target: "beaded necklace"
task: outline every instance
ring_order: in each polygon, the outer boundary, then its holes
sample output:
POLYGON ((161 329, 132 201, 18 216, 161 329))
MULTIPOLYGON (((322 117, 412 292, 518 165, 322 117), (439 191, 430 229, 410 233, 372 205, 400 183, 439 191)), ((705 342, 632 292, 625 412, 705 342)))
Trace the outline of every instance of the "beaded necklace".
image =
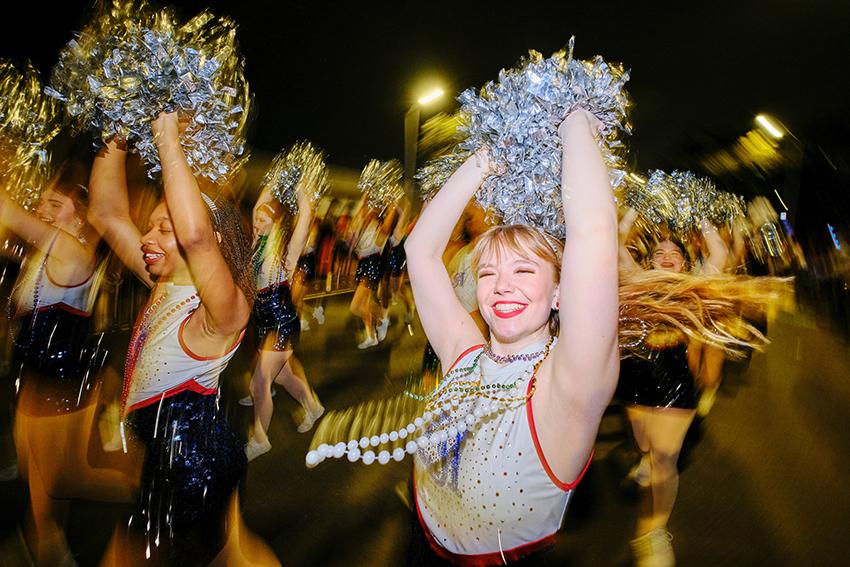
POLYGON ((172 306, 168 311, 160 315, 157 319, 153 320, 159 308, 169 295, 167 287, 144 311, 133 331, 131 338, 124 370, 124 382, 122 392, 122 414, 132 385, 134 371, 140 355, 149 337, 154 336, 171 317, 197 298, 197 293, 193 294, 172 306))
POLYGON ((285 270, 284 262, 283 258, 278 258, 281 246, 281 233, 280 229, 272 229, 277 231, 259 237, 252 259, 255 277, 258 277, 265 269, 270 274, 277 272, 276 277, 270 284, 276 284, 284 282, 288 280, 285 270), (265 266, 268 261, 274 262, 269 267, 265 266), (269 257, 270 253, 275 256, 269 257))
MULTIPOLYGON (((59 232, 57 232, 40 262, 35 275, 32 293, 32 307, 31 307, 32 319, 30 325, 35 326, 39 312, 41 297, 40 297, 43 284, 43 278, 49 258, 59 232)), ((24 276, 24 282, 20 282, 16 281, 8 300, 7 307, 8 318, 11 321, 15 319, 14 308, 15 298, 20 288, 26 281, 28 267, 26 263, 32 260, 32 256, 27 256, 21 266, 20 271, 24 276)), ((19 322, 14 323, 14 335, 18 336, 21 330, 19 322)), ((19 345, 24 348, 30 348, 35 338, 32 334, 27 345, 19 345)))
POLYGON ((406 396, 425 403, 425 411, 402 428, 377 435, 330 444, 323 443, 306 455, 306 465, 313 468, 328 457, 341 458, 345 455, 351 463, 360 460, 367 465, 376 461, 382 465, 392 460, 401 461, 406 454, 444 454, 445 443, 457 443, 467 431, 474 429, 481 420, 504 411, 515 403, 529 403, 536 390, 536 377, 540 366, 547 357, 555 338, 551 336, 545 348, 537 353, 541 357, 535 363, 531 371, 531 381, 527 393, 517 395, 517 386, 528 373, 508 384, 485 384, 480 361, 483 350, 477 354, 470 366, 453 369, 447 374, 444 381, 431 394, 421 395, 405 392, 406 396), (370 447, 399 442, 405 445, 376 453, 370 447), (461 415, 461 402, 467 403, 467 412, 461 415), (469 380, 478 367, 478 375, 475 379, 469 380), (483 399, 481 403, 475 403, 477 398, 483 399), (404 441, 410 435, 410 440, 404 441))
POLYGON ((532 361, 545 353, 549 345, 543 349, 543 350, 531 353, 524 353, 505 355, 498 355, 492 352, 491 344, 487 342, 484 347, 483 353, 494 362, 504 365, 518 360, 525 361, 532 361))

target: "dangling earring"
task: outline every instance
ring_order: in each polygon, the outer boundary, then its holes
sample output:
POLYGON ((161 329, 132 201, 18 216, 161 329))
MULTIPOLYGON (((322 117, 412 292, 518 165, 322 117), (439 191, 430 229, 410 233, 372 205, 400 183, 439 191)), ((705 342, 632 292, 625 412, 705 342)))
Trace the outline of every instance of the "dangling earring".
POLYGON ((87 240, 85 237, 83 229, 84 224, 81 219, 77 218, 77 226, 79 231, 76 237, 79 242, 83 245, 87 245, 87 240))

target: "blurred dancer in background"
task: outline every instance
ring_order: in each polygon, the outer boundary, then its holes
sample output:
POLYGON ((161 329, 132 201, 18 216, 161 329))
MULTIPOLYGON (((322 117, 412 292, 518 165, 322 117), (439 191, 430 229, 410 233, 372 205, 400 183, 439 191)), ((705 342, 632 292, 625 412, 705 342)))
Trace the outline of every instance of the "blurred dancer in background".
POLYGON ((386 311, 376 299, 376 294, 384 272, 382 252, 388 239, 394 216, 391 210, 381 215, 368 209, 365 194, 352 221, 354 238, 353 243, 353 250, 358 260, 355 276, 356 287, 350 306, 351 312, 360 318, 364 325, 364 340, 357 345, 359 349, 371 348, 385 339, 389 324, 389 319, 386 311))
MULTIPOLYGON (((646 489, 642 509, 631 544, 638 567, 675 565, 675 560, 671 544, 672 537, 666 528, 675 503, 679 484, 678 459, 687 432, 694 418, 699 396, 701 371, 704 365, 718 371, 716 357, 704 362, 702 355, 708 350, 719 357, 722 365, 723 350, 713 347, 706 347, 699 341, 690 340, 682 333, 650 333, 643 342, 646 348, 622 361, 617 396, 625 405, 636 443, 642 455, 640 462, 631 473, 637 483, 646 489)), ((678 273, 690 271, 693 263, 689 261, 685 245, 670 235, 655 243, 646 261, 650 269, 678 273)), ((706 253, 699 264, 699 275, 717 275, 723 272, 727 259, 727 249, 714 226, 703 220, 701 227, 706 253)), ((620 269, 633 272, 642 269, 626 247, 638 213, 629 208, 620 223, 620 269)))
POLYGON ((303 408, 304 416, 297 428, 300 433, 308 431, 325 410, 308 383, 302 366, 292 354, 300 336, 301 326, 290 284, 309 233, 312 216, 312 206, 305 193, 309 188, 300 186, 297 191, 298 199, 298 215, 294 222, 290 215, 286 214, 282 205, 265 192, 260 196, 254 210, 254 242, 253 269, 258 291, 254 312, 259 349, 251 382, 251 398, 242 400, 243 404, 254 403, 254 426, 246 448, 249 461, 270 450, 271 444, 267 436, 273 412, 272 383, 282 384, 287 391, 303 408))
MULTIPOLYGON (((416 220, 411 220, 411 205, 405 197, 395 206, 397 215, 395 225, 386 245, 390 248, 387 253, 386 272, 388 283, 384 295, 392 305, 401 301, 404 312, 404 321, 408 326, 411 322, 415 311, 414 301, 406 284, 406 254, 404 250, 404 244, 416 220)), ((383 308, 388 309, 386 302, 383 308)))
POLYGON ((53 180, 43 192, 37 207, 31 214, 11 200, 5 190, 0 190, 0 223, 24 240, 31 248, 23 264, 13 292, 10 308, 17 331, 14 338, 13 362, 18 381, 14 435, 20 473, 29 485, 29 503, 24 520, 24 534, 36 565, 73 565, 74 561, 67 546, 64 531, 72 498, 130 502, 133 493, 130 481, 121 471, 90 466, 86 455, 97 406, 99 365, 104 353, 99 353, 90 334, 91 313, 98 286, 96 248, 100 238, 87 222, 87 168, 71 160, 62 166, 53 180))

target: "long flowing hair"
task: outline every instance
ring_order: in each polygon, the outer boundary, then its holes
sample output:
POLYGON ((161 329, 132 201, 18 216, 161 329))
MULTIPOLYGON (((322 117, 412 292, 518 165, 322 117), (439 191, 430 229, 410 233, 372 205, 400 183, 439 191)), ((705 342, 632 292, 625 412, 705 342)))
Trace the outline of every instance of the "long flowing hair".
MULTIPOLYGON (((678 274, 659 270, 621 270, 619 278, 619 341, 621 345, 639 346, 650 332, 677 332, 694 339, 719 347, 733 357, 743 355, 748 348, 760 348, 767 344, 767 338, 748 321, 757 320, 772 306, 791 306, 791 279, 724 275, 712 276, 698 276, 685 273, 678 274)), ((534 255, 553 265, 555 284, 559 282, 564 243, 556 238, 535 228, 524 225, 505 225, 494 227, 482 234, 475 246, 472 259, 473 273, 477 275, 477 265, 483 254, 498 254, 508 249, 526 257, 534 255)), ((558 311, 552 310, 549 320, 549 332, 555 336, 559 330, 558 311)))

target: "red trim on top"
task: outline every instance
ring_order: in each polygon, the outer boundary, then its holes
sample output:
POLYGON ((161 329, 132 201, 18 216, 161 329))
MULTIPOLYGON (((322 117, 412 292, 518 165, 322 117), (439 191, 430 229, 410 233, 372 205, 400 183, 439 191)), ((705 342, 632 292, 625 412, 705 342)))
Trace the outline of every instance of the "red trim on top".
MULTIPOLYGON (((533 397, 527 401, 526 405, 527 417, 532 438, 539 460, 542 466, 552 482, 560 489, 564 491, 569 491, 575 489, 585 474, 593 457, 593 452, 592 450, 583 469, 576 479, 570 483, 562 482, 553 472, 545 456, 537 434, 533 413, 532 404, 533 397)), ((534 380, 530 380, 527 390, 527 395, 531 390, 534 380)))
POLYGON ((67 285, 59 283, 54 280, 50 274, 49 265, 49 257, 45 259, 45 273, 48 279, 51 283, 57 287, 62 288, 72 288, 79 287, 86 284, 93 276, 95 272, 97 267, 96 263, 90 274, 82 282, 75 284, 67 285))
POLYGON ((54 308, 58 308, 77 316, 86 317, 90 317, 92 312, 83 311, 78 309, 63 302, 47 305, 43 305, 34 310, 30 310, 15 316, 18 318, 34 313, 39 313, 54 308))
POLYGON ((183 330, 185 325, 194 313, 194 311, 182 320, 178 332, 178 341, 185 354, 195 360, 202 361, 206 361, 218 359, 228 355, 240 345, 246 331, 243 329, 239 336, 232 346, 224 353, 218 356, 210 356, 206 357, 198 355, 192 352, 185 343, 183 339, 183 330))
POLYGON ((442 559, 464 567, 489 567, 506 564, 505 560, 510 563, 516 561, 527 555, 553 545, 556 539, 557 531, 536 541, 531 542, 506 550, 482 554, 456 554, 442 547, 430 531, 421 514, 417 497, 415 475, 414 471, 413 480, 414 503, 420 524, 428 542, 433 552, 442 559))
POLYGON ((470 347, 464 351, 459 355, 451 366, 446 372, 447 373, 454 369, 454 368, 460 361, 463 358, 471 352, 479 348, 483 348, 484 344, 483 343, 475 345, 470 347))
POLYGON ((157 403, 162 399, 171 397, 185 391, 191 391, 205 396, 217 394, 217 388, 206 388, 201 385, 194 379, 191 379, 171 389, 135 404, 126 409, 126 413, 157 403))

